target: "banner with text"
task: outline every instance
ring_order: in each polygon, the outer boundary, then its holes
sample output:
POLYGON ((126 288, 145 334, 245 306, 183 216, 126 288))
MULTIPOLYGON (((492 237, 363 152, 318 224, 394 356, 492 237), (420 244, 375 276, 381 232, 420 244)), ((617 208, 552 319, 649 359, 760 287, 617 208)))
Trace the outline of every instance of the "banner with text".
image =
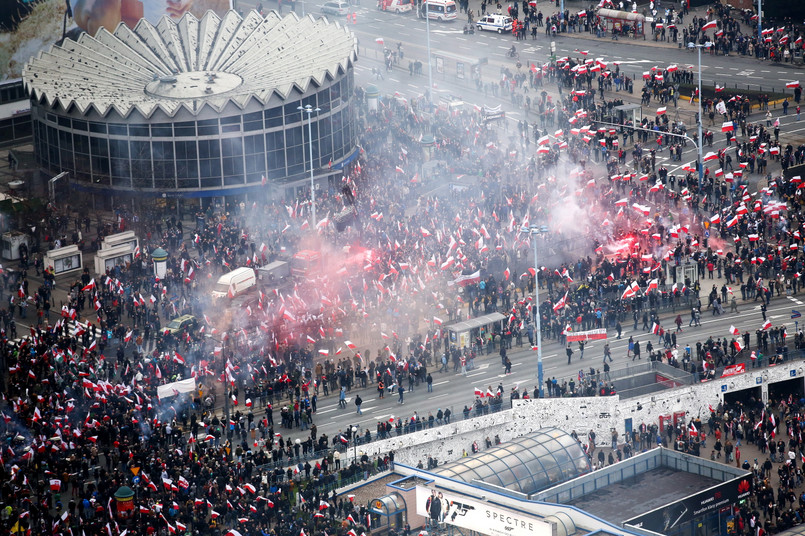
POLYGON ((417 486, 416 491, 416 513, 429 518, 437 517, 442 518, 444 523, 491 536, 552 536, 553 532, 551 524, 536 517, 510 509, 470 499, 465 496, 439 489, 417 486), (434 500, 440 503, 430 508, 434 500))
POLYGON ((596 330, 582 331, 578 332, 568 331, 566 333, 567 342, 598 340, 607 340, 607 329, 594 329, 596 330))

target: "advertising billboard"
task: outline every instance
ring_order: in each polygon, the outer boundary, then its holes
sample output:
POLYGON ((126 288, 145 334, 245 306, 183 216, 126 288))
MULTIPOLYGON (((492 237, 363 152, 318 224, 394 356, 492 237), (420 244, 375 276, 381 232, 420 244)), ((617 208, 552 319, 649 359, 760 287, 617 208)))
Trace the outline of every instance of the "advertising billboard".
POLYGON ((750 477, 746 476, 731 480, 626 521, 625 525, 641 528, 660 533, 666 533, 694 519, 712 514, 726 507, 737 505, 742 500, 748 497, 751 491, 750 477))
POLYGON ((552 525, 535 516, 491 504, 470 499, 462 495, 439 489, 417 486, 416 491, 416 513, 429 518, 437 515, 438 520, 447 524, 493 536, 552 536, 552 525), (434 500, 439 503, 434 505, 434 500))
POLYGON ((155 24, 164 14, 177 21, 187 12, 200 19, 206 11, 211 10, 222 16, 231 8, 231 0, 3 0, 4 9, 0 9, 0 81, 20 78, 23 66, 29 59, 65 36, 75 39, 84 31, 94 36, 101 26, 112 33, 121 21, 133 28, 142 17, 155 24))

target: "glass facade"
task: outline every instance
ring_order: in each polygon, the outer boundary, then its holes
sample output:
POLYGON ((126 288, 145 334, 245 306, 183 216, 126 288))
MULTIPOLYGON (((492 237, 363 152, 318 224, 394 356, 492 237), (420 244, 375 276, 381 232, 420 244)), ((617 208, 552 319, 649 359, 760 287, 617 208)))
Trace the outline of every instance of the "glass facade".
POLYGON ((490 449, 441 466, 435 472, 442 476, 470 483, 476 480, 529 495, 579 476, 590 471, 589 459, 578 442, 570 435, 556 428, 543 428, 531 435, 517 438, 490 449))
POLYGON ((298 107, 310 105, 321 110, 311 116, 313 169, 321 169, 349 155, 356 146, 355 111, 350 97, 353 93, 353 72, 350 68, 346 74, 309 96, 261 110, 249 109, 237 115, 223 114, 218 118, 159 122, 116 123, 81 119, 57 113, 38 105, 33 106, 33 128, 35 151, 39 164, 53 174, 68 170, 78 182, 117 189, 166 191, 232 189, 261 183, 262 177, 281 182, 302 178, 310 169, 308 114, 299 112, 298 107))

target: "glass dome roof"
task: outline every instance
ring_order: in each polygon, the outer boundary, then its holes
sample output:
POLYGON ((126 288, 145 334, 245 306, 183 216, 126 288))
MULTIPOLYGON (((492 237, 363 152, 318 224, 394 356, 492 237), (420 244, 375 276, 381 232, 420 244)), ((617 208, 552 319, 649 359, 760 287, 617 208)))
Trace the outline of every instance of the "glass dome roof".
POLYGON ((590 471, 590 463, 580 444, 569 434, 556 428, 543 428, 530 435, 517 438, 490 449, 441 466, 435 472, 442 476, 470 483, 476 480, 529 495, 543 490, 586 473, 590 471))

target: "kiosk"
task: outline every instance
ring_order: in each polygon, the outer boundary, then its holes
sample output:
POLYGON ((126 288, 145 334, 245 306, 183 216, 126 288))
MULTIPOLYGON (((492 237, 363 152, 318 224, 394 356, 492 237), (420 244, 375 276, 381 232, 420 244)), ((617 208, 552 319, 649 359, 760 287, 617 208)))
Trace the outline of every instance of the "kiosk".
POLYGON ((129 245, 130 251, 134 251, 138 246, 140 242, 133 231, 125 231, 123 232, 106 236, 103 240, 100 248, 101 250, 114 248, 121 245, 129 245))
POLYGON ((484 336, 490 331, 494 332, 497 323, 498 331, 502 331, 502 321, 507 317, 500 313, 492 313, 490 314, 481 316, 445 326, 448 331, 450 344, 454 345, 458 348, 464 348, 472 345, 474 339, 479 336, 484 336))
POLYGON ((20 260, 20 254, 19 247, 24 244, 27 248, 29 244, 28 234, 17 231, 10 231, 2 234, 2 258, 5 260, 20 260))
POLYGON ((45 267, 52 266, 56 276, 66 273, 83 269, 83 256, 77 245, 70 245, 65 247, 48 251, 45 255, 44 262, 45 267))
POLYGON ((107 270, 111 270, 120 265, 125 266, 133 261, 133 252, 130 243, 123 243, 113 247, 101 248, 96 254, 94 261, 95 274, 106 274, 107 270))
POLYGON ((153 261, 154 274, 157 278, 162 279, 166 278, 167 268, 167 263, 168 253, 161 248, 157 248, 151 252, 151 256, 153 261))

